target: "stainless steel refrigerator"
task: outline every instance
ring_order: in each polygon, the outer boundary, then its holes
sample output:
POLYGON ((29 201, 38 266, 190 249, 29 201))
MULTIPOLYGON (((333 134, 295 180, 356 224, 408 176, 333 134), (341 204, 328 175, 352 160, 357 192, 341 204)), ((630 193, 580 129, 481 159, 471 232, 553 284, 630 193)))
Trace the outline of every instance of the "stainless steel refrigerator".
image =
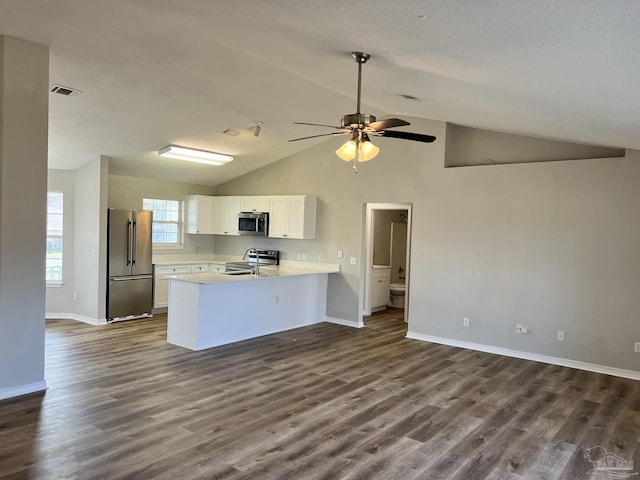
POLYGON ((122 320, 151 316, 153 303, 152 227, 152 212, 143 210, 121 210, 109 209, 108 214, 107 301, 107 321, 122 320))

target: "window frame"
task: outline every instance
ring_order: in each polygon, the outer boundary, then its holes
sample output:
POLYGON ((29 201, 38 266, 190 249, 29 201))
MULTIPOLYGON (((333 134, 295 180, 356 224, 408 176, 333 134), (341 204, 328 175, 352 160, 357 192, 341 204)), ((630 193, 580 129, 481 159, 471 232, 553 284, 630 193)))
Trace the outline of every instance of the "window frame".
POLYGON ((171 198, 157 198, 143 197, 142 202, 142 210, 153 211, 152 238, 152 248, 157 249, 169 249, 184 248, 184 203, 182 200, 178 200, 171 198), (158 225, 177 225, 177 240, 175 243, 159 242, 154 242, 154 227, 158 225), (178 212, 178 220, 161 220, 157 218, 155 206, 150 209, 145 207, 146 202, 151 202, 155 205, 155 202, 177 202, 177 210, 161 209, 157 209, 165 213, 169 212, 178 212))
POLYGON ((62 286, 64 279, 64 192, 59 190, 47 190, 47 218, 46 235, 45 258, 45 281, 48 286, 62 286), (60 195, 61 204, 60 213, 50 211, 49 206, 50 196, 51 194, 60 195), (59 278, 55 279, 49 277, 49 268, 50 270, 49 260, 54 258, 60 262, 59 271, 59 278), (49 239, 60 239, 60 248, 59 257, 54 257, 49 254, 49 239), (51 215, 52 216, 60 217, 60 233, 52 233, 49 227, 51 215))

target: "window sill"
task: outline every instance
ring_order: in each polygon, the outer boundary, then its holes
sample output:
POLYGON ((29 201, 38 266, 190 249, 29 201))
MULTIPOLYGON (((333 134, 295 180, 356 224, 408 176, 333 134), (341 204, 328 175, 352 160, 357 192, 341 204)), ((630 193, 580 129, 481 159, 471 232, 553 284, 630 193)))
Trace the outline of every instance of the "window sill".
POLYGON ((153 245, 152 246, 152 250, 180 250, 184 249, 184 245, 182 244, 168 245, 170 244, 155 244, 153 245))
POLYGON ((62 282, 57 282, 47 281, 46 284, 46 288, 59 288, 63 286, 65 284, 62 282))

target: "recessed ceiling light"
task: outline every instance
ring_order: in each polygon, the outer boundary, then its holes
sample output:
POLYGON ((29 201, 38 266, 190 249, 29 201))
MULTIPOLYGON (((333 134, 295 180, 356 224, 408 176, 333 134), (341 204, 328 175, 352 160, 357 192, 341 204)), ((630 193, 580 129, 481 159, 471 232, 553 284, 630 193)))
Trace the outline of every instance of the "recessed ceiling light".
POLYGON ((175 159, 217 166, 227 163, 233 160, 233 156, 206 151, 171 145, 169 145, 158 151, 158 155, 175 159))

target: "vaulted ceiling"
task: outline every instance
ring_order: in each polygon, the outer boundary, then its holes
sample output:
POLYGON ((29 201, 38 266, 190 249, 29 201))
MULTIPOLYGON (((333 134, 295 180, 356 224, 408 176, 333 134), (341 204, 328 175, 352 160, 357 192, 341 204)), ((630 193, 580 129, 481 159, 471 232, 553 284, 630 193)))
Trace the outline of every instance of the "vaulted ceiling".
POLYGON ((355 111, 356 67, 349 52, 359 49, 372 55, 363 72, 363 111, 381 117, 385 115, 421 117, 488 129, 623 148, 640 149, 640 28, 640 3, 636 0, 426 0, 326 0, 320 1, 300 0, 1 0, 0 5, 0 32, 50 47, 50 82, 81 90, 79 96, 50 95, 50 168, 74 169, 99 154, 111 157, 111 172, 215 185, 305 149, 323 139, 289 143, 290 138, 325 133, 324 128, 293 125, 298 121, 337 125, 341 115, 355 111), (169 143, 235 155, 235 161, 222 167, 211 167, 159 159, 155 152, 169 143), (264 124, 259 137, 254 137, 251 129, 258 120, 264 124))

